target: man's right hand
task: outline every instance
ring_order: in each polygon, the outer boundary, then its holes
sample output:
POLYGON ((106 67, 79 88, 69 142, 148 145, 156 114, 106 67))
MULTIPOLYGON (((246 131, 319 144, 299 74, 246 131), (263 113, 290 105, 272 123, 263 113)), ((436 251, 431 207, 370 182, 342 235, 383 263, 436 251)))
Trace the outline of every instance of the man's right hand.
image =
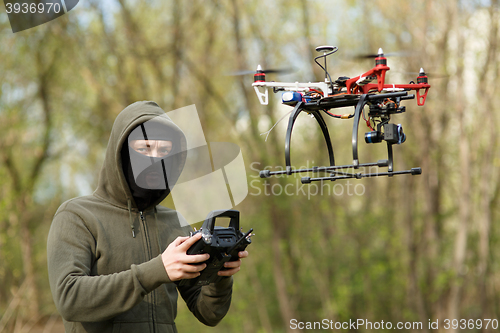
POLYGON ((197 264, 208 260, 210 254, 205 254, 189 255, 186 253, 189 248, 201 238, 201 233, 198 233, 191 237, 177 237, 166 249, 162 254, 162 260, 166 271, 171 281, 175 281, 183 279, 191 279, 199 276, 201 271, 206 267, 206 264, 197 264))

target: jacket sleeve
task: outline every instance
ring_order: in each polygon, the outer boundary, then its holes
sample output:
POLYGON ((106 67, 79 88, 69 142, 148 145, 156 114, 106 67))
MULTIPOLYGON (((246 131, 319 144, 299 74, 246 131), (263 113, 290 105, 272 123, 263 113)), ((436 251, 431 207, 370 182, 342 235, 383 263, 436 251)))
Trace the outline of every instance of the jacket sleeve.
POLYGON ((70 212, 64 211, 57 214, 53 221, 49 232, 47 244, 47 253, 49 280, 54 301, 58 310, 63 318, 68 321, 89 322, 104 321, 128 310, 140 303, 144 296, 162 284, 170 281, 162 263, 161 255, 139 265, 131 265, 130 269, 117 273, 106 275, 91 276, 91 268, 95 258, 95 240, 81 218, 70 212))
POLYGON ((198 320, 204 324, 210 326, 216 326, 221 321, 228 311, 231 303, 233 277, 226 277, 221 279, 218 283, 214 283, 204 286, 178 286, 178 289, 182 297, 185 301, 188 307, 198 320))

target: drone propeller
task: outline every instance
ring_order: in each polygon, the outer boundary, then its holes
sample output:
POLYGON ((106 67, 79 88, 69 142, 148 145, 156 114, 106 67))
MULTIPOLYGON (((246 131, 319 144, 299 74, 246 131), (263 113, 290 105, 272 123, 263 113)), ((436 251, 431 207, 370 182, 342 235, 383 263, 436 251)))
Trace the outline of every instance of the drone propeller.
MULTIPOLYGON (((288 74, 294 72, 295 70, 291 68, 282 68, 280 69, 269 69, 261 70, 260 73, 269 74, 288 74)), ((245 70, 243 71, 239 71, 233 72, 228 74, 228 76, 237 76, 254 74, 257 72, 254 70, 245 70)))
MULTIPOLYGON (((410 52, 404 51, 400 51, 398 52, 382 53, 382 56, 387 57, 407 57, 412 55, 412 53, 410 52)), ((354 59, 358 60, 369 59, 380 57, 380 53, 376 53, 378 54, 364 54, 356 55, 355 54, 354 59)), ((381 50, 380 48, 379 51, 381 50)))
MULTIPOLYGON (((430 78, 437 79, 450 77, 448 76, 451 76, 446 74, 434 72, 429 72, 425 71, 425 75, 430 78)), ((410 72, 392 71, 391 69, 391 73, 392 72, 404 75, 413 76, 418 76, 422 73, 420 72, 410 72)))

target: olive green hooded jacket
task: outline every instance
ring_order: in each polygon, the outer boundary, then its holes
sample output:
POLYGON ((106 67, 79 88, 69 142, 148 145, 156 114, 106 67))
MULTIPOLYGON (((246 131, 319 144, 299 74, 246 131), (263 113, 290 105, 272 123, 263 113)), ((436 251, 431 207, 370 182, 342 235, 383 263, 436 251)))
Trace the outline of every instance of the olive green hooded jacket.
MULTIPOLYGON (((138 211, 122 170, 120 150, 130 132, 138 125, 153 118, 158 119, 175 131, 181 131, 155 102, 137 102, 124 109, 118 116, 113 126, 97 188, 92 195, 72 199, 62 204, 56 213, 49 232, 47 245, 49 280, 54 301, 64 321, 66 332, 177 332, 174 322, 177 311, 177 289, 193 314, 204 324, 214 326, 222 319, 229 309, 232 290, 232 278, 225 278, 219 283, 201 287, 178 287, 170 281, 162 262, 161 254, 176 237, 189 235, 190 227, 185 222, 181 225, 176 211, 157 205, 163 198, 142 212, 138 211)), ((179 169, 184 165, 185 157, 179 154, 179 169)), ((182 145, 187 145, 184 138, 182 145)))

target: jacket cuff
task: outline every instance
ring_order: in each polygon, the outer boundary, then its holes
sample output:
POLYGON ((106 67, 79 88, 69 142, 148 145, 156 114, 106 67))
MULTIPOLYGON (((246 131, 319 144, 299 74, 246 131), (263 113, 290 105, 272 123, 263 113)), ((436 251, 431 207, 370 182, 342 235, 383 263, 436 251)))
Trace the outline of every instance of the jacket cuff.
POLYGON ((233 280, 232 276, 228 277, 224 277, 219 281, 215 283, 212 283, 207 286, 203 286, 205 287, 205 292, 210 295, 214 295, 212 296, 218 295, 227 294, 229 289, 229 292, 231 292, 233 284, 233 280))
POLYGON ((147 293, 148 293, 159 287, 162 284, 171 282, 166 271, 160 254, 156 257, 148 261, 138 265, 132 265, 131 269, 135 274, 140 283, 147 293))

